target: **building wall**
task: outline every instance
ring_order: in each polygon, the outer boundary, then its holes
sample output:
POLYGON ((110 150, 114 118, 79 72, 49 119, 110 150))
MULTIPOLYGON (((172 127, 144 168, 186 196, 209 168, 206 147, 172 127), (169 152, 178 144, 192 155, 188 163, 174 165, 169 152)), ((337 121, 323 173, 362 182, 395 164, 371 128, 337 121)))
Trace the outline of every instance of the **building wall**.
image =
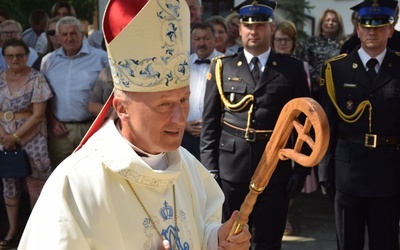
POLYGON ((99 26, 100 30, 102 27, 103 13, 104 15, 105 8, 108 2, 108 0, 98 0, 99 10, 99 26))

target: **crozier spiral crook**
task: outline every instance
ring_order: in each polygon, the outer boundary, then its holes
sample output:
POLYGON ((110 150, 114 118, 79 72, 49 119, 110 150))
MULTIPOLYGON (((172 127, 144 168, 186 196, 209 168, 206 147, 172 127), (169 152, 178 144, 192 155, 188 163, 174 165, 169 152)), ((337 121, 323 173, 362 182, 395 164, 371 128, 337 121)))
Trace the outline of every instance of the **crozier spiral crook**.
POLYGON ((250 183, 250 190, 241 206, 240 211, 236 216, 236 220, 228 236, 228 240, 233 235, 239 233, 248 221, 248 217, 252 210, 258 196, 267 186, 279 160, 286 160, 290 159, 299 164, 306 167, 312 167, 318 164, 326 152, 329 142, 329 125, 325 113, 320 105, 314 99, 303 97, 305 98, 297 98, 290 101, 284 106, 280 114, 270 139, 266 146, 263 154, 250 183), (294 127, 297 133, 297 139, 293 149, 285 147, 294 127), (308 144, 312 151, 308 156, 300 152, 304 143, 308 144), (306 116, 304 124, 301 123, 298 118, 301 113, 306 116), (313 128, 315 134, 313 139, 310 135, 310 130, 313 128))

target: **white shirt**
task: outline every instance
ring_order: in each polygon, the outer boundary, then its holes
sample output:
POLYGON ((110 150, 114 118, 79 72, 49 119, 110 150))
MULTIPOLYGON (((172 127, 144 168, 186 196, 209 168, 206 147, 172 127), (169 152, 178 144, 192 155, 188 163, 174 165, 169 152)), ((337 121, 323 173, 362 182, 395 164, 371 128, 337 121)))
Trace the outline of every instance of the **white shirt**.
MULTIPOLYGON (((260 70, 261 68, 260 73, 264 71, 267 61, 271 51, 271 49, 270 47, 267 51, 257 56, 259 60, 260 65, 259 66, 261 65, 260 70)), ((244 54, 248 64, 250 68, 250 70, 251 72, 254 66, 251 62, 251 61, 254 56, 255 55, 250 54, 248 51, 244 50, 244 54)))
MULTIPOLYGON (((372 57, 365 52, 361 47, 358 51, 358 53, 363 64, 366 70, 368 70, 366 63, 367 65, 367 63, 372 57)), ((382 63, 386 54, 387 49, 385 48, 378 56, 374 57, 374 58, 378 60, 378 62, 375 66, 375 72, 379 72, 380 65, 382 65, 382 63)))
MULTIPOLYGON (((207 79, 206 78, 211 64, 196 64, 195 61, 199 58, 196 53, 190 54, 190 65, 191 69, 190 76, 190 89, 191 93, 190 98, 190 109, 187 121, 192 121, 201 120, 204 107, 204 99, 206 84, 207 79)), ((223 54, 215 50, 212 53, 207 59, 211 59, 218 56, 223 54)))
POLYGON ((46 52, 47 48, 48 41, 47 39, 46 32, 43 32, 39 37, 36 43, 35 48, 35 49, 38 53, 43 54, 46 52))

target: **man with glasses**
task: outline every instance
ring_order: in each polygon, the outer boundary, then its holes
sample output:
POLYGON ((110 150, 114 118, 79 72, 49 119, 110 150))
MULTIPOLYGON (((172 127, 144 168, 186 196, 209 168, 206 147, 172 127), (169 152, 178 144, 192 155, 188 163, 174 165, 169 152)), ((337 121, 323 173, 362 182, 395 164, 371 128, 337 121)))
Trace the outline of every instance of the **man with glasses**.
MULTIPOLYGON (((20 23, 14 20, 10 19, 6 20, 0 24, 0 40, 6 41, 7 40, 13 38, 18 39, 22 39, 22 27, 20 23)), ((33 48, 29 47, 30 52, 28 58, 27 65, 31 67, 33 66, 35 62, 39 57, 37 53, 33 48)), ((7 67, 6 63, 2 55, 1 56, 1 51, 2 49, 0 47, 0 70, 5 70, 7 67)))

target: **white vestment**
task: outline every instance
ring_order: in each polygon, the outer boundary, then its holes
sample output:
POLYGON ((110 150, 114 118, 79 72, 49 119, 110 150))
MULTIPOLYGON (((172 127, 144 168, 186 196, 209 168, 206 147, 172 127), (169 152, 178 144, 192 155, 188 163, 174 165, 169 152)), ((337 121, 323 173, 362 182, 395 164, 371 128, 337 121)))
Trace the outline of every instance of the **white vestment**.
POLYGON ((109 122, 93 135, 83 147, 60 164, 49 178, 30 216, 18 248, 23 250, 52 249, 84 250, 88 249, 105 250, 160 249, 161 239, 157 231, 174 246, 177 242, 177 249, 217 249, 217 232, 221 224, 221 209, 223 201, 223 194, 215 180, 201 164, 183 148, 167 153, 168 168, 164 170, 152 170, 133 150, 118 131, 113 121, 109 122), (156 231, 126 180, 130 182, 156 226, 156 231), (176 190, 176 208, 173 199, 173 184, 176 190), (178 215, 176 231, 174 214, 178 215))

